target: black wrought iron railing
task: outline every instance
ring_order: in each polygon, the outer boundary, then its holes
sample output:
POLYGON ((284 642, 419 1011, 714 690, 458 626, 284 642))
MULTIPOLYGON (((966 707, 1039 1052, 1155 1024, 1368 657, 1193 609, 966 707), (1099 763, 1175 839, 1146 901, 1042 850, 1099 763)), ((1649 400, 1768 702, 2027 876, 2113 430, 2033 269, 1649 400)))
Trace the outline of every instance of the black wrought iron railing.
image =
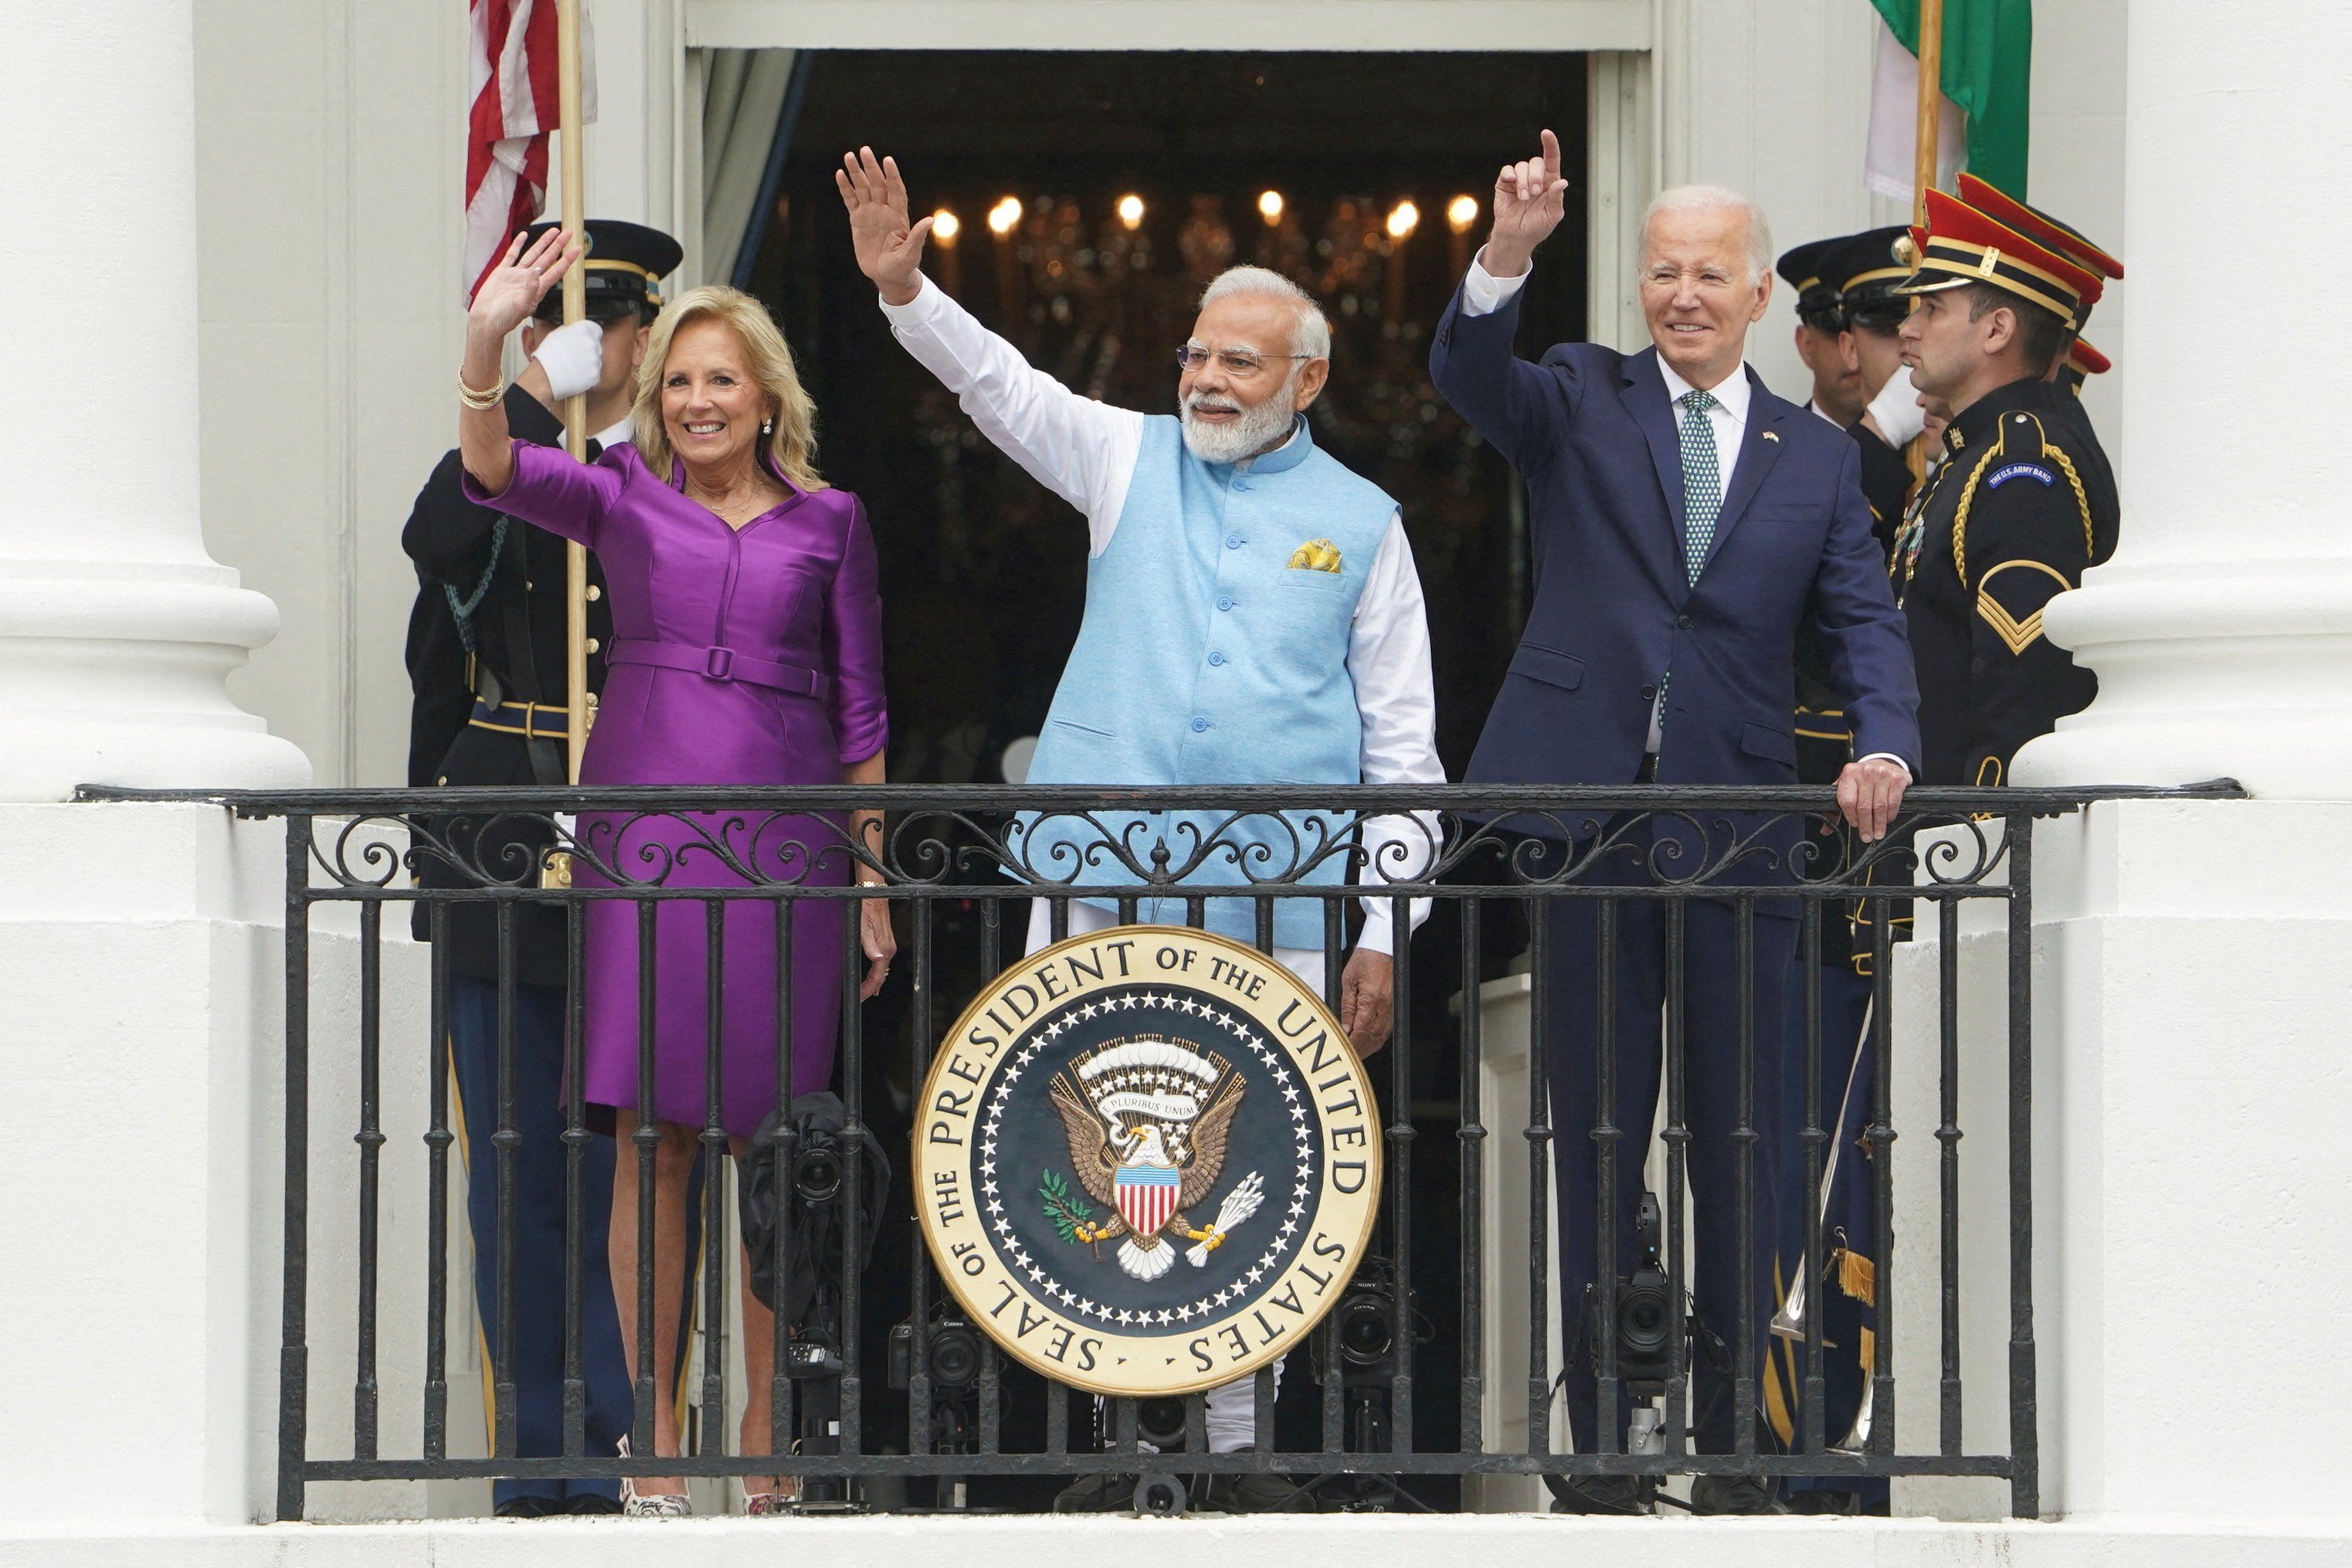
MULTIPOLYGON (((1670 1474, 1864 1479, 1933 1475, 2004 1478, 2019 1516, 2038 1513, 2032 1098, 2035 820, 2155 790, 1913 790, 1895 832, 1869 845, 1829 825, 1829 791, 1793 787, 447 789, 434 791, 89 792, 85 798, 213 801, 285 827, 283 1330, 278 1510, 304 1517, 306 1487, 323 1482, 464 1478, 799 1477, 808 1498, 873 1506, 1045 1507, 1055 1489, 1087 1475, 1138 1478, 1138 1506, 1181 1510, 1190 1489, 1251 1473, 1289 1478, 1323 1506, 1453 1506, 1464 1477, 1662 1478, 1670 1474), (919 1241, 907 1158, 916 1099, 944 1032, 969 997, 1020 957, 1032 899, 1057 940, 1070 931, 1079 863, 1123 924, 1166 899, 1198 926, 1213 894, 1251 910, 1259 949, 1271 952, 1279 910, 1317 905, 1325 995, 1336 1011, 1358 899, 1385 900, 1401 933, 1418 900, 1436 910, 1395 964, 1393 1037, 1367 1064, 1379 1088, 1388 1174, 1371 1254, 1346 1303, 1321 1321, 1278 1390, 1272 1368, 1257 1373, 1254 1440, 1239 1452, 1208 1453, 1203 1400, 1114 1398, 1099 1405, 1016 1364, 955 1308, 919 1241), (727 1419, 737 1351, 716 1330, 741 1258, 733 1246, 704 1245, 697 1309, 706 1326, 699 1373, 680 1367, 687 1452, 656 1455, 651 1283, 640 1283, 629 1457, 595 1449, 582 1352, 595 1293, 611 1288, 583 1255, 595 1133, 583 1088, 590 910, 619 902, 635 911, 642 1104, 651 1099, 654 939, 664 905, 700 910, 705 934, 746 900, 773 910, 778 1136, 759 1150, 776 1194, 806 1175, 792 1109, 793 929, 830 921, 844 931, 837 1011, 840 1128, 830 1189, 845 1236, 857 1236, 866 1132, 892 1165, 874 1263, 854 1244, 822 1279, 800 1281, 821 1307, 776 1313, 767 1430, 749 1444, 727 1419), (562 1000, 564 1177, 560 1441, 526 1457, 504 1368, 484 1458, 452 1456, 452 1341, 469 1334, 467 1283, 453 1265, 452 1150, 460 1138, 449 1095, 453 960, 497 976, 497 1136, 471 1151, 471 1180, 495 1183, 498 1223, 474 1237, 500 1263, 493 1343, 514 1345, 518 1285, 512 1093, 526 926, 556 934, 562 1000), (1619 1317, 1647 1127, 1618 1125, 1620 989, 1642 942, 1662 973, 1664 1342, 1589 1326, 1619 1317), (1569 1037, 1567 1009, 1591 1008, 1591 1048, 1549 1052, 1557 1075, 1591 1074, 1600 1109, 1588 1126, 1559 1125, 1534 1092, 1522 1126, 1490 1128, 1481 987, 1529 974, 1530 1083, 1541 1085, 1549 1042, 1569 1037), (1796 1280, 1734 1321, 1694 1325, 1688 1215, 1727 1200, 1686 1190, 1700 1126, 1727 1127, 1738 1262, 1744 1281, 1796 1280), (1960 1315, 1963 1214, 2006 1215, 2010 1360, 2000 1387, 1963 1387, 1960 1315), (1895 963, 1907 918, 1939 939, 1931 976, 1936 1058, 1898 1064, 1934 1076, 1942 1113, 1934 1128, 1897 1128, 1895 963), (1867 1258, 1874 1347, 1865 1374, 1867 1419, 1829 1424, 1823 1301, 1829 1253, 1867 1258), (1961 1039, 1999 1032, 2007 1104, 2005 1180, 1963 1190, 1961 1039), (1598 1198, 1588 1243, 1608 1310, 1559 1302, 1554 1161, 1591 1162, 1598 1198), (1987 905, 2006 932, 2005 987, 1991 1017, 1966 1009, 1958 975, 1964 906, 1987 905), (314 1211, 320 1091, 354 1106, 355 1214, 314 1211), (1933 1388, 1895 1377, 1898 1291, 1934 1292, 1940 1339, 1933 1388), (1505 1140, 1507 1182, 1526 1184, 1522 1256, 1488 1259, 1486 1141, 1505 1140), (412 914, 433 944, 424 1025, 387 997, 386 958, 412 914), (897 980, 861 1005, 861 899, 888 901, 901 955, 897 980), (1870 977, 1859 1042, 1824 1037, 1822 985, 1850 949, 1870 977), (1934 1202, 1899 1208, 1887 1153, 1899 1134, 1939 1141, 1934 1202), (1757 1163, 1785 1157, 1801 1173, 1801 1221, 1757 1235, 1757 1163), (380 1310, 389 1298, 423 1297, 418 1375, 386 1371, 380 1310), (1839 1180, 1865 1179, 1874 1236, 1825 1235, 1822 1194, 1850 1136, 1839 1180), (312 1355, 313 1309, 329 1295, 354 1302, 350 1365, 320 1366, 312 1355), (317 931, 356 911, 356 984, 314 984, 317 931), (1701 1453, 1693 1383, 1708 1360, 1732 1401, 1729 1441, 1701 1453), (1491 1369, 1524 1375, 1524 1440, 1487 1439, 1491 1369), (1587 1377, 1603 1414, 1580 1452, 1554 1441, 1563 1388, 1587 1377), (1493 1344, 1496 1281, 1524 1279, 1528 1338, 1522 1358, 1493 1344), (425 1165, 424 1222, 388 1226, 386 1168, 425 1165), (1760 952, 1796 929, 1785 984, 1794 1000, 1772 1017, 1758 1001, 1760 952), (2006 1444, 1968 1451, 1964 1397, 2006 1405, 2006 1444), (350 1379, 348 1446, 311 1420, 321 1378, 350 1379), (394 1085, 426 1108, 416 1146, 390 1142, 383 1110, 394 1085), (1896 1237, 1934 1232, 1933 1279, 1898 1279, 1896 1237), (1937 1440, 1899 1447, 1897 1400, 1935 1402, 1937 1440), (1756 1095, 1759 1068, 1799 1075, 1801 1109, 1776 1115, 1756 1095), (1606 1412, 1654 1393, 1660 1408, 1630 1441, 1606 1412), (1692 1014, 1728 951, 1728 1016, 1692 1014), (1848 1119, 1840 1083, 1860 1050, 1871 1099, 1848 1119), (1729 1081, 1687 1070, 1694 1040, 1736 1066, 1729 1081), (416 1411, 413 1449, 387 1451, 387 1414, 416 1411), (887 812, 878 843, 853 837, 843 814, 887 812), (1402 830, 1375 857, 1363 826, 1372 813, 1402 830), (1787 1374, 1777 1426, 1769 1384, 1775 1341, 1787 1374), (1069 825, 1056 849, 1017 817, 1069 825), (1727 933, 1728 950, 1695 942, 1694 921, 1727 933), (570 857, 569 884, 545 875, 551 852, 570 857)), ((703 1177, 695 1210, 704 1237, 717 1237, 740 1171, 720 1110, 720 1007, 707 1005, 705 1111, 691 1133, 703 1177)), ((640 1161, 634 1227, 641 1282, 653 1279, 656 1231, 652 1159, 640 1161)), ((781 1196, 767 1261, 782 1300, 794 1300, 788 1232, 815 1212, 781 1196)), ((705 1003, 729 984, 724 940, 708 941, 705 1003)))

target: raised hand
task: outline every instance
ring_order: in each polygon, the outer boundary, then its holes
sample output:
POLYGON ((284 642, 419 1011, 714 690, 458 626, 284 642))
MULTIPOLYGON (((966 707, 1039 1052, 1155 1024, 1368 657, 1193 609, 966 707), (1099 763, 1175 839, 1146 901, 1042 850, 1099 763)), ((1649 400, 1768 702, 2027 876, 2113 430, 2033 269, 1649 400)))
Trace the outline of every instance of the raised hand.
POLYGON ((1492 201, 1493 225, 1483 264, 1496 277, 1516 277, 1525 272, 1534 249, 1552 232, 1564 216, 1564 195, 1569 184, 1561 174, 1561 153, 1557 137, 1548 129, 1540 132, 1540 156, 1504 165, 1499 172, 1492 201))
POLYGON ((845 155, 835 178, 848 212, 856 262, 890 304, 905 304, 919 292, 920 255, 934 221, 929 216, 910 224, 906 187, 893 158, 877 159, 869 147, 845 155))
POLYGON ((496 345, 531 315, 541 300, 584 253, 584 244, 558 226, 546 231, 525 252, 524 235, 517 234, 501 262, 479 283, 467 314, 468 341, 496 345))

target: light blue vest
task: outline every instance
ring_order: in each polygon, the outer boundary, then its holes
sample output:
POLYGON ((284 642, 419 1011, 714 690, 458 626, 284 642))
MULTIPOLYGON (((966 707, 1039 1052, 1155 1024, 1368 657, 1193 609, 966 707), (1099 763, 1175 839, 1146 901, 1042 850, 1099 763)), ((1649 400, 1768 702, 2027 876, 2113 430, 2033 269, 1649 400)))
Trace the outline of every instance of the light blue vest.
MULTIPOLYGON (((1396 502, 1315 447, 1303 417, 1291 443, 1244 468, 1200 461, 1184 445, 1179 418, 1147 418, 1136 468, 1110 545, 1089 564, 1085 616, 1038 744, 1027 781, 1042 784, 1351 784, 1360 782, 1360 721, 1347 660, 1355 610, 1396 502)), ((1105 814, 1095 820, 1024 816, 1014 831, 1014 853, 1040 877, 1092 886, 1144 881, 1108 847, 1112 839, 1147 870, 1159 846, 1189 883, 1222 886, 1286 876, 1349 827, 1346 816, 1302 812, 1224 824, 1231 813, 1105 814)), ((1324 921, 1320 900, 1275 900, 1277 945, 1319 948, 1324 921)), ((1206 901, 1209 928, 1247 942, 1256 939, 1255 900, 1226 897, 1206 901)), ((1184 900, 1143 900, 1139 920, 1183 924, 1184 900)), ((1342 879, 1346 857, 1333 852, 1301 879, 1329 885, 1342 879)))

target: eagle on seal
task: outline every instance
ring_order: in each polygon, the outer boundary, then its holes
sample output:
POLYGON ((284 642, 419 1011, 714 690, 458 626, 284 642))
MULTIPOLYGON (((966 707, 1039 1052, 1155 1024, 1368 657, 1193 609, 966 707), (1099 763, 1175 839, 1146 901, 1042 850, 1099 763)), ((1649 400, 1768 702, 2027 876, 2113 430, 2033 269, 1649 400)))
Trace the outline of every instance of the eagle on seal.
POLYGON ((1149 1039, 1115 1042, 1076 1058, 1052 1079, 1049 1096, 1064 1124, 1077 1179, 1088 1196, 1114 1210, 1101 1224, 1077 1226, 1074 1239, 1089 1243, 1124 1237, 1116 1257, 1126 1272, 1141 1280, 1156 1280, 1173 1268, 1178 1252, 1167 1231, 1199 1244, 1192 1249, 1197 1266, 1224 1237, 1225 1224, 1197 1229, 1183 1211, 1203 1203, 1223 1170, 1231 1122, 1244 1098, 1244 1083, 1222 1058, 1172 1041, 1149 1039))

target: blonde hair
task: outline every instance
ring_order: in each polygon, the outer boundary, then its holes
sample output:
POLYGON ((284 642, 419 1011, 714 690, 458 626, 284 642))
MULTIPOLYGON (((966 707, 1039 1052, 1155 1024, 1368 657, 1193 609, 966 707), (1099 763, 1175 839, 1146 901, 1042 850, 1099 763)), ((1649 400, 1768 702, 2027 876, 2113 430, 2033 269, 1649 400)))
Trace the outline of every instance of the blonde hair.
POLYGON ((662 310, 651 328, 646 355, 640 369, 633 409, 634 442, 651 472, 666 480, 673 464, 673 453, 662 416, 662 383, 671 342, 680 328, 707 318, 730 327, 743 349, 749 374, 774 405, 772 432, 760 438, 762 456, 771 457, 787 478, 805 490, 827 488, 813 465, 814 405, 802 384, 789 344, 761 302, 747 293, 725 286, 705 286, 688 290, 662 310))

